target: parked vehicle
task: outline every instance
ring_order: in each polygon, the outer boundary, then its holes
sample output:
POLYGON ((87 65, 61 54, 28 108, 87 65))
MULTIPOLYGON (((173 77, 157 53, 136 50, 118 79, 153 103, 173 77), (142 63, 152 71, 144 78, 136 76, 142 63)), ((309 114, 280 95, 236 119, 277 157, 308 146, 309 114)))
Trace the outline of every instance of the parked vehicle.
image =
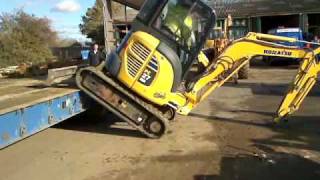
MULTIPOLYGON (((287 37, 290 38, 294 38, 298 40, 298 41, 299 42, 277 42, 278 44, 282 44, 282 45, 295 47, 302 48, 303 48, 307 45, 304 43, 299 41, 303 41, 306 40, 302 30, 299 28, 278 28, 276 29, 272 29, 268 31, 268 34, 279 36, 287 37)), ((264 57, 263 59, 267 64, 272 65, 278 62, 277 64, 280 64, 281 62, 296 63, 300 60, 298 59, 292 59, 280 57, 264 57)))
MULTIPOLYGON (((287 37, 292 38, 294 38, 301 41, 305 40, 304 38, 303 31, 299 28, 279 28, 277 29, 273 29, 268 31, 268 34, 279 36, 287 37)), ((296 46, 300 48, 303 48, 305 45, 305 43, 299 42, 279 42, 279 44, 282 44, 288 46, 296 46)))

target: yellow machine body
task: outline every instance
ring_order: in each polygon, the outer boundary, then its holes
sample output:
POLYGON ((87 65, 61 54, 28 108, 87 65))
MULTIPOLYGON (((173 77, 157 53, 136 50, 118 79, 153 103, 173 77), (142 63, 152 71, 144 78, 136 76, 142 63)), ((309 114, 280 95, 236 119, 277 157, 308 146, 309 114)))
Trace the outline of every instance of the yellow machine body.
POLYGON ((282 117, 295 111, 299 106, 316 81, 316 76, 320 68, 316 66, 314 53, 318 53, 319 49, 313 52, 295 47, 284 46, 276 43, 277 41, 296 42, 296 39, 256 33, 250 33, 245 37, 234 42, 227 47, 217 58, 211 65, 205 55, 201 51, 198 57, 198 61, 206 67, 206 73, 195 81, 191 89, 184 92, 172 92, 172 88, 174 83, 174 70, 168 59, 156 50, 160 42, 160 40, 145 32, 138 31, 133 33, 120 53, 119 56, 122 62, 120 70, 117 78, 129 88, 140 96, 153 103, 159 106, 170 106, 170 103, 177 105, 176 109, 178 113, 186 115, 208 96, 216 89, 221 86, 244 66, 252 57, 260 55, 265 56, 272 56, 292 58, 300 58, 304 60, 301 66, 293 87, 300 87, 301 80, 304 88, 296 88, 290 91, 283 101, 279 111, 279 116, 282 117), (302 74, 307 71, 309 73, 302 74), (304 89, 305 93, 301 92, 304 89))
POLYGON ((169 102, 173 102, 179 105, 184 105, 186 101, 184 96, 179 93, 172 93, 172 89, 174 81, 174 74, 172 66, 166 57, 161 54, 156 50, 160 42, 160 41, 151 35, 144 32, 139 31, 133 33, 129 39, 125 48, 122 49, 119 56, 122 61, 121 67, 118 75, 118 79, 128 87, 141 96, 146 99, 160 106, 164 106, 169 104, 169 102))
MULTIPOLYGON (((314 50, 285 46, 278 42, 297 42, 297 39, 256 33, 250 33, 245 37, 235 41, 230 44, 226 41, 221 41, 224 45, 218 49, 219 55, 213 60, 207 58, 205 54, 201 52, 210 31, 215 25, 215 14, 213 10, 200 0, 187 0, 183 1, 169 0, 161 0, 157 1, 147 0, 132 25, 132 32, 127 35, 117 50, 108 56, 108 60, 98 67, 89 67, 78 71, 76 78, 77 86, 99 103, 126 121, 131 125, 149 137, 156 138, 161 137, 167 130, 168 120, 174 118, 175 112, 187 116, 192 110, 215 90, 221 86, 231 78, 255 56, 271 56, 304 59, 295 80, 284 99, 278 110, 278 119, 291 114, 298 109, 303 100, 316 82, 320 67, 317 56, 320 52, 320 48, 314 50), (206 68, 189 79, 185 78, 196 60, 206 68), (178 91, 178 86, 183 87, 178 91)), ((212 47, 218 45, 218 40, 207 44, 212 47)))

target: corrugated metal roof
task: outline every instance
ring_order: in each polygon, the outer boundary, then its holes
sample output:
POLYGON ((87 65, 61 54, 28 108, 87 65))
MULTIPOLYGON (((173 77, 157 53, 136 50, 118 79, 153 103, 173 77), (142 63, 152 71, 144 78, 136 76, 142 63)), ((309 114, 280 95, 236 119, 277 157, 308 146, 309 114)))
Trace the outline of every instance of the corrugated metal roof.
POLYGON ((320 13, 320 0, 205 0, 211 7, 215 9, 219 17, 224 17, 230 14, 234 17, 245 16, 266 16, 284 14, 312 13, 316 12, 320 13))
MULTIPOLYGON (((205 2, 214 9, 215 9, 219 17, 224 17, 230 14, 235 17, 256 16, 266 16, 284 14, 310 13, 320 13, 320 0, 202 0, 205 2)), ((113 0, 126 5, 135 9, 139 9, 143 4, 144 0, 113 0)))

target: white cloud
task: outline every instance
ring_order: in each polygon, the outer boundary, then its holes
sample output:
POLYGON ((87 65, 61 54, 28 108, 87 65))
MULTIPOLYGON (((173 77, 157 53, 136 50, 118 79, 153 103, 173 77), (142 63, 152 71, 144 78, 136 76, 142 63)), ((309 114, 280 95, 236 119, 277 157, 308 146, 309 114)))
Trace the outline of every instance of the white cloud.
POLYGON ((75 12, 79 11, 81 7, 79 3, 75 0, 63 0, 61 1, 55 5, 56 6, 51 9, 51 10, 55 12, 66 12, 70 13, 71 12, 75 12))
POLYGON ((73 39, 78 40, 76 41, 82 42, 89 41, 89 39, 87 39, 85 35, 81 34, 80 30, 78 25, 71 25, 67 23, 63 23, 59 22, 59 24, 55 24, 53 28, 56 29, 58 34, 60 38, 73 39))

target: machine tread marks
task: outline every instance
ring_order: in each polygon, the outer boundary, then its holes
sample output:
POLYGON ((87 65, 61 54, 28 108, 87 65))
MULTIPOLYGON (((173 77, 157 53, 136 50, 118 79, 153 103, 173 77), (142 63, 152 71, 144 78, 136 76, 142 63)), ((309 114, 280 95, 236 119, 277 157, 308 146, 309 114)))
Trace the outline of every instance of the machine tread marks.
MULTIPOLYGON (((76 81, 79 88, 85 92, 85 93, 115 114, 117 115, 124 120, 129 124, 138 130, 143 134, 150 138, 159 138, 168 131, 169 123, 168 119, 166 119, 164 115, 155 107, 151 104, 138 97, 138 96, 131 93, 128 90, 118 83, 93 67, 86 67, 88 68, 83 68, 81 69, 77 72, 76 81), (110 106, 107 106, 105 102, 89 91, 82 86, 81 83, 82 79, 81 74, 84 71, 89 71, 97 76, 107 82, 124 95, 134 101, 159 120, 160 120, 164 127, 164 131, 160 134, 155 134, 148 132, 148 130, 145 126, 147 122, 142 123, 141 125, 137 125, 131 120, 122 114, 114 108, 110 108, 110 106)), ((153 118, 148 118, 151 119, 153 118)))

